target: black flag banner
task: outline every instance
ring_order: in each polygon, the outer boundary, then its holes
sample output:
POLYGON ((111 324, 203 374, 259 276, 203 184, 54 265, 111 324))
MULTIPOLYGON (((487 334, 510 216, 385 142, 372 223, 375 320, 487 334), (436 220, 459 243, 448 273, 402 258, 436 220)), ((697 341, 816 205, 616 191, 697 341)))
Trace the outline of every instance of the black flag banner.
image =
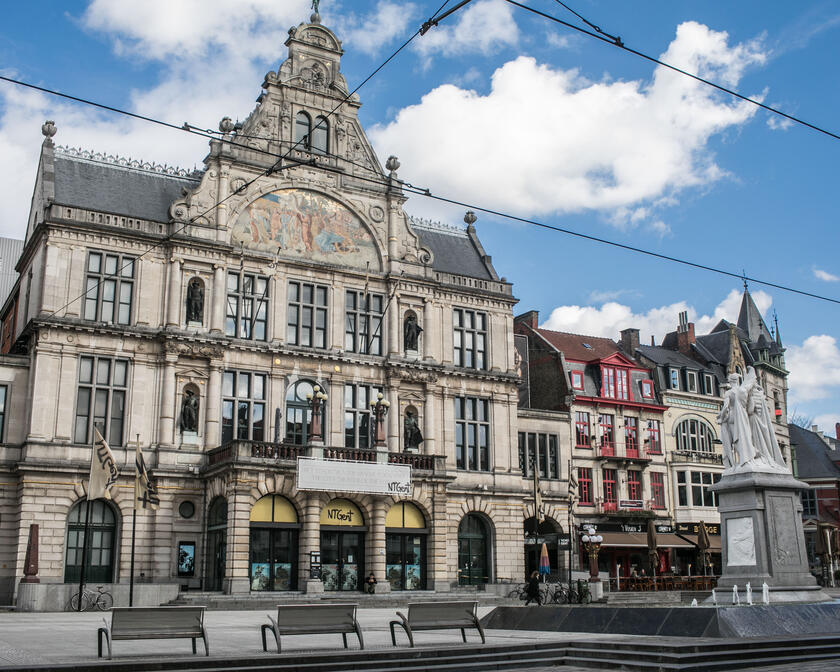
POLYGON ((92 452, 88 491, 88 499, 93 500, 101 498, 111 499, 110 489, 116 482, 119 474, 113 454, 110 448, 97 427, 94 427, 96 443, 92 452))
POLYGON ((141 448, 138 441, 136 452, 135 500, 134 505, 135 510, 148 509, 157 510, 160 502, 156 486, 148 473, 143 456, 141 448))

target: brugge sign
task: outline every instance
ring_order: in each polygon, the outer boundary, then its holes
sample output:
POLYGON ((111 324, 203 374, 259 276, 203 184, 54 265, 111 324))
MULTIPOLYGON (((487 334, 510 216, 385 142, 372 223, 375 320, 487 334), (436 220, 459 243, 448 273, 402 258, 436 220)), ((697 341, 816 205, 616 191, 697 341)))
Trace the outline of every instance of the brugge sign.
POLYGON ((298 457, 297 486, 299 490, 310 490, 352 492, 409 496, 411 492, 411 465, 382 464, 365 462, 298 457))

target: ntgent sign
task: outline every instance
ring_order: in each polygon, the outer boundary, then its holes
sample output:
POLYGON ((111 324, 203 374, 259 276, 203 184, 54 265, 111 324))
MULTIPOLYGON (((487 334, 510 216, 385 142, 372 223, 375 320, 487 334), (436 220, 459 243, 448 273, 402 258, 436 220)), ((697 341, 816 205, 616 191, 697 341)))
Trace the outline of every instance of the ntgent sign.
POLYGON ((398 495, 409 495, 411 491, 411 465, 383 464, 355 461, 322 459, 303 457, 298 457, 297 486, 299 490, 316 490, 398 495))

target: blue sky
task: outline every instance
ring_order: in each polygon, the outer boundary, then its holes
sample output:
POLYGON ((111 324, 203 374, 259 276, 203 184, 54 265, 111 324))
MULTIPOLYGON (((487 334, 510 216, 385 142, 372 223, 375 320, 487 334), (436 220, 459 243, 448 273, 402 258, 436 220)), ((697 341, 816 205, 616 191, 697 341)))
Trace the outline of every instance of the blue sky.
MULTIPOLYGON (((724 96, 627 53, 531 15, 500 0, 475 0, 415 42, 361 90, 361 118, 382 161, 393 153, 401 159, 400 177, 438 194, 840 299, 836 188, 840 142, 724 96)), ((264 73, 285 59, 286 30, 309 17, 309 0, 152 0, 141 3, 90 1, 9 3, 0 32, 0 73, 170 121, 214 129, 223 115, 244 118, 253 106, 264 73)), ((837 70, 840 9, 835 2, 611 0, 573 0, 567 4, 632 47, 701 74, 840 134, 840 74, 837 70)), ((679 310, 687 310, 702 334, 721 317, 737 318, 740 282, 478 213, 477 230, 499 273, 513 282, 520 311, 537 309, 547 327, 617 338, 619 328, 638 326, 645 342, 674 328, 679 310)), ((35 173, 42 120, 55 119, 59 143, 187 167, 200 164, 207 150, 203 140, 0 84, 0 235, 22 237, 35 173)), ((790 408, 816 419, 829 432, 840 419, 840 306, 753 284, 750 289, 769 319, 776 310, 791 369, 790 408)), ((321 0, 322 21, 344 40, 342 71, 353 88, 440 5, 443 0, 321 0)), ((406 207, 412 213, 458 223, 464 211, 415 196, 406 207)), ((528 0, 529 5, 574 23, 575 18, 552 0, 528 0)))

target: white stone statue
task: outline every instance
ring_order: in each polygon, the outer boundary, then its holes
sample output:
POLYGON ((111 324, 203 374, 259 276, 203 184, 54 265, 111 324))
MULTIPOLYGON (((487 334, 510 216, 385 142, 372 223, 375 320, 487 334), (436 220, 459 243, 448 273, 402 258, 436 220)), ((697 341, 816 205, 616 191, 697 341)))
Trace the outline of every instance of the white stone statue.
POLYGON ((754 605, 753 604, 752 590, 750 582, 747 582, 746 587, 746 596, 747 604, 750 606, 754 605))
POLYGON ((732 602, 733 606, 740 606, 740 600, 738 592, 738 588, 737 585, 733 585, 733 591, 732 602))
POLYGON ((714 606, 717 606, 717 600, 716 589, 712 587, 711 595, 711 599, 714 606))
POLYGON ((723 405, 718 418, 721 428, 721 437, 723 445, 725 473, 748 471, 765 471, 791 473, 784 461, 775 436, 765 396, 753 368, 749 367, 742 383, 738 374, 729 374, 728 379, 728 388, 724 395, 723 405))
POLYGON ((692 601, 690 606, 693 607, 697 607, 698 605, 698 601, 695 597, 692 601))
POLYGON ((763 581, 762 588, 762 600, 765 605, 769 605, 770 603, 769 591, 769 587, 767 583, 763 581))

